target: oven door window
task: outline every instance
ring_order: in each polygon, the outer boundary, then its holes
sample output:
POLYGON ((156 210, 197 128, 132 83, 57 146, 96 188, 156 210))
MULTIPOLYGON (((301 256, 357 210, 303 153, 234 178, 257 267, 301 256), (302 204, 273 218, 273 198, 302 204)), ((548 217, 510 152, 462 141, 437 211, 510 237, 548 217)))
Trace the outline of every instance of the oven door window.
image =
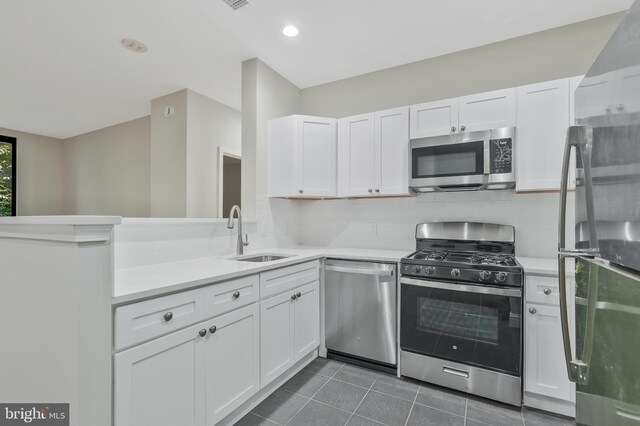
POLYGON ((415 179, 455 176, 478 175, 484 174, 484 163, 483 159, 484 147, 484 140, 464 143, 416 148, 412 148, 412 177, 415 179))
POLYGON ((490 369, 514 375, 520 375, 521 363, 521 298, 446 290, 403 284, 402 289, 401 322, 401 346, 403 350, 490 369))

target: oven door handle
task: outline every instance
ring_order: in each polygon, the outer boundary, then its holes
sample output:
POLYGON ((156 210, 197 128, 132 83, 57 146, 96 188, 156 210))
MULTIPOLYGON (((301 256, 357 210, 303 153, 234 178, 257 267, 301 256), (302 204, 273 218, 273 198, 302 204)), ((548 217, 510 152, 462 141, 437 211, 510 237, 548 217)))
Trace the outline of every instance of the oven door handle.
POLYGON ((484 142, 483 151, 483 160, 484 173, 485 175, 489 175, 491 170, 490 169, 490 140, 485 138, 484 142))
POLYGON ((399 281, 403 284, 413 285, 428 288, 432 288, 455 291, 492 295, 514 297, 521 297, 522 294, 520 289, 512 288, 505 288, 487 287, 457 283, 442 282, 423 279, 415 279, 404 277, 399 281))

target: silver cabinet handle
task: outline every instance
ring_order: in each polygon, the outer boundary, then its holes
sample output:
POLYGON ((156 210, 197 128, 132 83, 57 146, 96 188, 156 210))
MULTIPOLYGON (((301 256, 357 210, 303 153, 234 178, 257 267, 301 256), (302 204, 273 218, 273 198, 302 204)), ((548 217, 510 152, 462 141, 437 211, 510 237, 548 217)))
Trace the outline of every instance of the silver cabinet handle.
POLYGON ((235 291, 233 294, 233 298, 236 299, 238 299, 240 297, 240 293, 239 291, 235 291))
POLYGON ((214 334, 217 330, 217 327, 214 325, 209 328, 209 332, 210 334, 214 334))
POLYGON ((291 297, 291 300, 295 301, 297 299, 297 295, 295 294, 294 293, 291 297))
POLYGON ((553 291, 549 288, 545 288, 543 291, 545 295, 550 295, 552 292, 553 291))
POLYGON ((465 131, 466 130, 466 126, 464 125, 463 124, 460 128, 461 131, 465 131))
POLYGON ((207 333, 207 330, 205 329, 201 329, 198 334, 202 337, 205 337, 207 333))
POLYGON ((164 320, 167 322, 171 321, 173 317, 173 313, 172 312, 168 312, 163 315, 164 320))
POLYGON ((301 292, 297 292, 296 294, 296 298, 301 298, 302 295, 301 292))
POLYGON ((392 276, 394 271, 393 267, 386 267, 383 269, 374 269, 358 268, 346 266, 341 266, 325 263, 324 271, 341 272, 346 273, 367 275, 386 276, 392 276))
POLYGON ((456 129, 456 126, 452 126, 451 129, 451 131, 452 133, 456 131, 457 127, 456 129))
POLYGON ((530 307, 529 310, 530 313, 532 314, 536 314, 537 312, 537 311, 534 307, 530 307))

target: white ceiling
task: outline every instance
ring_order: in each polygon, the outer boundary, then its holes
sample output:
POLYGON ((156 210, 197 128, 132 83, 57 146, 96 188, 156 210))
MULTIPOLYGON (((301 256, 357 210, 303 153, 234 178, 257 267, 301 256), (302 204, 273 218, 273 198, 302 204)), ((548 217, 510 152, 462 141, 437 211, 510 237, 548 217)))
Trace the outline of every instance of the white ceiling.
POLYGON ((220 0, 0 0, 0 127, 64 138, 150 114, 149 100, 184 88, 189 88, 235 108, 240 109, 241 61, 258 56, 299 87, 303 88, 539 31, 627 9, 633 0, 306 0, 250 0, 250 5, 235 12, 220 0), (149 45, 149 52, 137 55, 120 46, 121 38, 135 38, 149 45), (288 22, 300 26, 301 35, 294 39, 286 39, 279 30, 288 22))

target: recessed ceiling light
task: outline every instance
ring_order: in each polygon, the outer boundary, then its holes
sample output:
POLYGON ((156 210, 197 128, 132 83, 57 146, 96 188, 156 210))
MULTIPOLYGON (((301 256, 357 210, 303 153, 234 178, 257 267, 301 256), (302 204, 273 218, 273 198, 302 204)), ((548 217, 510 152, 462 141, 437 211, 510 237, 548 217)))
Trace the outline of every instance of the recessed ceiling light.
POLYGON ((143 43, 137 40, 133 39, 122 39, 121 43, 126 49, 137 53, 144 53, 148 51, 148 47, 143 43))
POLYGON ((282 32, 285 36, 290 37, 295 37, 299 34, 299 30, 296 26, 290 25, 286 25, 288 26, 283 27, 282 32))

